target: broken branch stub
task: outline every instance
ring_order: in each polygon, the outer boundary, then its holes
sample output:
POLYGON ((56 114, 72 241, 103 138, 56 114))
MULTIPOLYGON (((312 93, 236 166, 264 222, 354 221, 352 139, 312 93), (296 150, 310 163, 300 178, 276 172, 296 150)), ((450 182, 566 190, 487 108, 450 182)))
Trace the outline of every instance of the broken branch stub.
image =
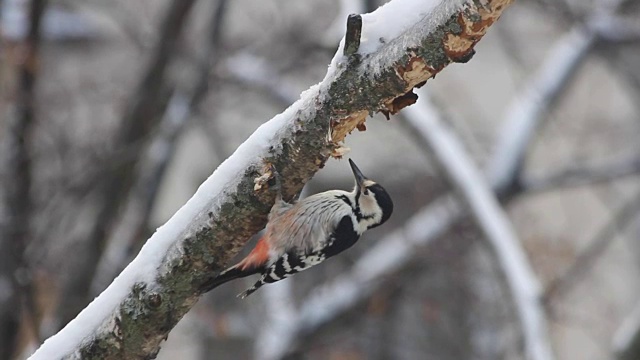
POLYGON ((362 28, 362 19, 361 15, 353 14, 348 16, 347 23, 347 28, 345 36, 344 55, 350 57, 356 55, 358 51, 360 45, 362 28))
MULTIPOLYGON (((428 35, 422 38, 419 45, 401 49, 402 53, 393 63, 391 67, 380 69, 375 66, 377 62, 386 61, 385 54, 397 54, 399 45, 403 43, 402 36, 385 44, 374 54, 370 54, 363 57, 357 67, 347 67, 342 76, 346 78, 345 87, 329 89, 333 99, 341 99, 334 103, 331 120, 332 138, 337 144, 356 128, 363 130, 366 116, 379 112, 383 114, 389 119, 389 115, 396 114, 403 108, 416 102, 418 96, 413 93, 413 88, 420 87, 451 63, 466 63, 473 57, 475 44, 483 37, 490 26, 499 19, 502 13, 513 0, 476 0, 467 2, 447 20, 430 31, 428 35), (358 99, 363 94, 369 95, 366 100, 359 103, 358 99), (382 84, 374 80, 386 79, 382 84)), ((345 46, 349 43, 345 40, 345 46)))

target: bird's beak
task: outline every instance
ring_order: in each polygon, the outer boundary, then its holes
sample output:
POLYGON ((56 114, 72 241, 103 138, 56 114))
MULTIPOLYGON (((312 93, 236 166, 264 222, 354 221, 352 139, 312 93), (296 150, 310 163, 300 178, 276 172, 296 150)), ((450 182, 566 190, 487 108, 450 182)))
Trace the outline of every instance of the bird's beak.
POLYGON ((356 181, 356 185, 358 189, 359 189, 363 188, 363 184, 366 179, 366 178, 362 173, 358 167, 356 165, 350 158, 349 162, 356 181))

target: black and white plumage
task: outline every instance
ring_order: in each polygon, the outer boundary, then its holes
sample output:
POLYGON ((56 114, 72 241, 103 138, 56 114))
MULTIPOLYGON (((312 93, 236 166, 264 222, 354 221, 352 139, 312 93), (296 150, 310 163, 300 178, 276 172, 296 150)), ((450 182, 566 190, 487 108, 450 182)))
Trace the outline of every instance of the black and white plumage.
POLYGON ((276 282, 320 263, 329 258, 338 254, 354 245, 366 230, 381 225, 390 217, 393 210, 393 203, 389 195, 382 186, 364 176, 352 160, 349 160, 357 184, 353 191, 331 190, 313 195, 294 203, 287 203, 279 196, 269 214, 269 219, 264 236, 260 239, 250 254, 237 264, 223 271, 203 288, 205 292, 231 280, 259 273, 260 277, 254 285, 238 296, 243 298, 249 295, 265 284, 276 282))

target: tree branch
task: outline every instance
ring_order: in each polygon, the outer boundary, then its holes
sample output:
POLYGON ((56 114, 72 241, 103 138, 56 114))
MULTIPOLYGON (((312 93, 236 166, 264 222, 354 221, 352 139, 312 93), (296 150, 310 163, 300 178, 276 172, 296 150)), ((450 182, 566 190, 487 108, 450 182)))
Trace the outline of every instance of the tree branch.
POLYGON ((265 287, 262 295, 264 300, 265 309, 266 307, 264 325, 257 334, 254 348, 255 360, 267 360, 274 359, 279 354, 286 353, 288 344, 287 339, 281 338, 282 328, 290 328, 290 322, 296 318, 297 314, 293 300, 292 293, 292 281, 282 281, 277 283, 273 286, 265 287))
POLYGON ((360 40, 362 28, 362 17, 356 14, 352 14, 348 16, 347 23, 347 28, 345 36, 344 55, 348 57, 355 55, 358 51, 360 44, 360 40))
POLYGON ((23 311, 37 338, 38 330, 36 308, 34 304, 31 271, 25 257, 25 250, 29 242, 32 205, 31 189, 32 179, 32 139, 36 116, 36 85, 39 66, 39 48, 41 36, 41 19, 46 7, 46 0, 32 0, 30 4, 28 33, 21 45, 23 53, 19 70, 19 80, 14 111, 8 118, 3 156, 6 175, 3 188, 5 213, 0 224, 0 247, 2 251, 0 266, 0 358, 10 359, 16 349, 16 342, 22 320, 23 311))
MULTIPOLYGON (((384 283, 385 276, 401 268, 411 259, 414 248, 406 245, 405 241, 416 247, 422 246, 445 232, 458 221, 468 214, 449 195, 445 195, 436 200, 413 217, 400 229, 380 240, 378 244, 367 252, 350 271, 339 278, 318 287, 302 304, 299 314, 288 328, 284 326, 280 333, 282 341, 287 341, 290 352, 299 347, 302 340, 313 334, 322 326, 339 317, 368 296, 384 283), (370 278, 368 272, 379 267, 379 271, 374 271, 370 278), (360 269, 367 269, 367 272, 359 273, 360 269), (414 234, 413 229, 421 229, 414 234), (425 224, 423 229, 418 224, 425 224)), ((536 127, 541 123, 553 102, 538 102, 539 92, 525 89, 519 92, 526 96, 516 98, 511 104, 509 108, 536 108, 535 117, 529 117, 527 113, 511 112, 505 119, 505 127, 513 132, 502 131, 498 143, 504 144, 509 141, 503 137, 518 137, 524 144, 518 144, 520 151, 525 151, 535 139, 536 132, 529 131, 529 127, 515 126, 517 123, 530 122, 536 127), (524 120, 515 115, 521 115, 528 118, 524 120)), ((574 40, 574 35, 567 35, 558 41, 548 59, 533 78, 525 84, 534 88, 553 88, 542 79, 555 83, 558 77, 567 81, 571 78, 565 72, 576 72, 568 63, 578 66, 582 61, 566 61, 561 58, 562 54, 574 56, 572 52, 567 52, 574 40)), ((500 175, 496 172, 507 167, 499 162, 511 159, 507 153, 513 149, 509 146, 498 146, 491 161, 494 166, 489 170, 489 178, 495 181, 491 186, 494 192, 505 194, 506 201, 521 193, 522 187, 500 188, 500 183, 507 184, 514 183, 519 175, 518 167, 510 166, 511 173, 500 175)), ((579 51, 579 56, 586 57, 587 52, 579 51)), ((286 354, 279 354, 276 358, 281 358, 286 354)))
POLYGON ((247 53, 240 53, 229 58, 224 64, 222 73, 217 76, 229 78, 234 81, 245 85, 253 90, 260 90, 273 101, 280 106, 286 107, 298 99, 298 94, 292 85, 285 79, 280 77, 272 66, 268 63, 266 59, 247 53))
POLYGON ((629 316, 624 320, 622 324, 614 334, 612 347, 616 357, 619 360, 637 360, 640 353, 640 304, 638 304, 629 316))
POLYGON ((527 88, 525 93, 519 93, 518 98, 508 107, 502 129, 500 130, 499 141, 495 149, 489 173, 492 177, 491 182, 497 185, 499 196, 503 197, 507 193, 520 190, 515 188, 520 187, 520 178, 529 144, 525 139, 532 138, 543 123, 545 112, 552 107, 586 58, 586 54, 590 51, 596 39, 596 35, 580 26, 573 29, 554 45, 550 56, 546 57, 543 64, 532 78, 533 82, 527 88))
MULTIPOLYGON (((264 181, 270 176, 264 170, 268 164, 274 164, 282 176, 286 197, 292 197, 324 163, 339 142, 371 113, 383 109, 397 111, 402 107, 395 101, 433 76, 454 60, 459 60, 470 53, 489 27, 509 4, 509 0, 469 1, 462 4, 447 2, 430 9, 427 16, 412 24, 384 44, 368 44, 372 52, 363 57, 362 62, 347 67, 340 48, 323 82, 302 94, 302 98, 283 113, 263 125, 201 185, 194 197, 148 240, 138 256, 104 292, 59 333, 44 343, 33 356, 33 360, 65 357, 102 358, 146 358, 154 356, 170 330, 198 299, 201 287, 219 272, 252 235, 264 226, 267 214, 275 197, 275 191, 264 190, 264 181)), ((394 13, 381 12, 379 24, 398 23, 394 13)))
POLYGON ((333 48, 342 38, 345 34, 345 19, 347 19, 350 14, 359 14, 369 12, 375 10, 372 8, 367 10, 367 5, 364 0, 340 0, 337 9, 338 13, 332 23, 327 28, 320 40, 321 44, 324 46, 333 48))
POLYGON ((227 0, 218 0, 213 7, 208 26, 209 34, 202 60, 198 64, 196 74, 197 80, 192 89, 176 90, 169 101, 167 108, 158 129, 158 133, 151 143, 146 154, 141 171, 137 179, 123 216, 112 237, 115 241, 111 242, 101 256, 91 287, 91 291, 94 296, 99 294, 131 260, 134 255, 138 252, 143 242, 150 234, 149 219, 163 178, 175 151, 176 143, 190 119, 197 113, 197 108, 209 90, 209 73, 218 64, 219 56, 218 50, 221 42, 224 16, 227 6, 227 0))
MULTIPOLYGON (((383 239, 360 259, 351 271, 328 283, 320 286, 303 301, 299 314, 286 326, 280 328, 278 336, 271 334, 277 341, 276 348, 288 348, 288 353, 294 352, 301 348, 305 340, 316 333, 322 326, 336 319, 367 297, 384 283, 386 276, 401 268, 412 258, 411 253, 416 248, 403 246, 403 238, 410 242, 417 248, 422 246, 443 233, 466 213, 454 202, 455 209, 447 217, 439 217, 439 211, 445 211, 445 206, 439 201, 444 201, 444 197, 430 204, 430 205, 412 218, 400 229, 383 239), (413 234, 410 229, 416 228, 416 224, 425 224, 425 229, 419 234, 413 234), (429 224, 443 224, 437 231, 429 231, 429 224), (374 259, 374 254, 385 254, 374 261, 368 263, 365 259, 374 259), (358 271, 358 269, 376 270, 374 274, 358 271), (377 272, 380 258, 385 260, 377 272)), ((507 112, 504 129, 511 129, 501 133, 498 143, 503 144, 510 142, 506 137, 514 137, 520 139, 521 143, 517 145, 517 151, 525 153, 535 138, 536 132, 530 128, 539 128, 547 113, 553 106, 556 101, 549 101, 555 92, 561 92, 560 87, 564 89, 589 53, 592 46, 575 46, 582 44, 583 38, 575 33, 586 29, 580 25, 557 42, 544 64, 534 76, 525 83, 526 89, 517 93, 524 95, 515 99, 510 106, 511 109, 533 109, 533 114, 517 111, 507 112), (544 89, 542 98, 547 101, 540 101, 541 96, 539 90, 527 90, 528 86, 534 89, 544 89), (529 126, 518 126, 517 123, 529 123, 529 126)), ((499 163, 510 159, 512 154, 507 154, 516 147, 498 146, 493 158, 493 173, 489 170, 492 180, 504 179, 503 184, 515 183, 520 175, 520 168, 512 164, 507 167, 511 170, 499 176, 495 171, 507 166, 499 163)), ((529 189, 526 181, 524 186, 499 188, 499 184, 493 183, 493 190, 506 195, 507 201, 529 189)), ((607 181, 598 175, 607 172, 604 167, 591 170, 585 170, 585 174, 595 175, 590 181, 607 181)), ((549 181, 548 186, 560 186, 569 185, 559 178, 567 174, 558 173, 558 180, 549 181)), ((287 353, 280 353, 270 358, 283 358, 287 353)), ((633 164, 620 164, 621 170, 633 164)))
POLYGON ((499 137, 500 141, 497 145, 489 172, 493 177, 490 181, 498 186, 498 195, 502 198, 512 192, 520 192, 522 171, 529 142, 522 140, 532 137, 531 133, 536 133, 543 123, 544 112, 551 108, 557 101, 585 60, 597 41, 607 39, 606 32, 611 29, 604 24, 610 24, 612 16, 626 0, 613 0, 602 4, 596 9, 587 23, 583 25, 577 25, 555 44, 551 51, 551 55, 546 57, 543 64, 533 78, 533 82, 521 96, 509 106, 505 118, 505 124, 501 130, 499 137), (511 176, 515 172, 517 176, 511 176))
POLYGON ((522 181, 523 191, 528 194, 570 187, 575 187, 608 182, 631 176, 637 176, 640 172, 640 159, 630 159, 632 160, 618 161, 597 166, 587 167, 572 167, 544 177, 526 179, 522 181))
POLYGON ((87 240, 89 246, 83 256, 79 271, 72 275, 62 284, 61 297, 54 322, 57 327, 62 327, 77 315, 80 310, 91 300, 90 288, 101 256, 113 226, 134 182, 136 165, 142 153, 141 149, 150 130, 154 128, 161 119, 160 112, 164 106, 162 98, 166 91, 164 76, 170 60, 178 47, 178 39, 190 10, 196 0, 173 0, 169 6, 162 22, 158 41, 149 65, 124 115, 123 121, 114 145, 120 161, 101 180, 101 198, 97 213, 97 221, 87 240))
POLYGON ((595 234, 594 238, 590 241, 588 246, 580 253, 572 264, 562 275, 555 279, 547 286, 544 296, 544 300, 548 305, 552 298, 556 297, 560 294, 567 291, 574 286, 588 273, 588 269, 592 267, 616 237, 616 234, 638 218, 637 216, 640 211, 640 193, 615 212, 610 222, 595 234))
POLYGON ((455 135, 443 125, 439 115, 432 107, 425 96, 421 102, 406 110, 405 115, 407 123, 421 143, 431 150, 444 173, 468 205, 473 218, 494 250, 511 291, 522 328, 527 356, 530 360, 549 360, 554 358, 549 338, 545 312, 540 301, 541 289, 537 278, 507 216, 495 196, 455 135))
POLYGON ((451 195, 445 195, 437 199, 406 221, 404 225, 386 236, 359 258, 349 272, 330 282, 318 287, 303 302, 295 317, 283 324, 271 327, 279 332, 270 336, 273 343, 269 343, 269 347, 281 351, 270 353, 268 360, 282 359, 296 351, 303 340, 312 335, 322 326, 335 319, 372 294, 383 282, 386 277, 402 268, 415 255, 415 250, 426 245, 443 234, 463 216, 464 211, 451 195))

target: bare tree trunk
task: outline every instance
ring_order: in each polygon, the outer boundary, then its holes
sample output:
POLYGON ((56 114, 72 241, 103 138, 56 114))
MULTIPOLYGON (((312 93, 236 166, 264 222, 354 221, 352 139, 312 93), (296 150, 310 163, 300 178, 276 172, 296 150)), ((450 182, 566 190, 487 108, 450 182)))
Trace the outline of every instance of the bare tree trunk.
POLYGON ((29 14, 30 28, 22 46, 22 60, 14 112, 9 116, 4 154, 5 177, 4 182, 4 194, 5 218, 0 227, 0 262, 0 358, 9 359, 14 354, 18 332, 24 315, 37 333, 35 307, 33 305, 31 272, 25 258, 25 250, 29 242, 31 206, 31 187, 32 179, 31 168, 32 134, 35 121, 35 96, 39 57, 40 31, 41 18, 46 6, 46 0, 32 0, 29 14))
POLYGON ((90 300, 90 286, 110 232, 126 199, 127 199, 135 178, 136 165, 141 155, 149 133, 161 119, 160 115, 167 102, 165 75, 169 62, 177 49, 179 36, 195 0, 173 0, 168 8, 161 26, 157 44, 149 66, 136 91, 131 102, 126 110, 122 124, 114 145, 117 160, 111 171, 106 172, 99 189, 101 195, 96 224, 86 241, 90 244, 77 269, 62 285, 60 302, 56 312, 56 325, 60 328, 72 320, 90 300))
POLYGON ((549 360, 554 359, 550 341, 545 311, 540 301, 541 291, 540 284, 531 266, 525 251, 504 210, 500 205, 495 195, 455 135, 447 128, 429 103, 423 99, 423 101, 407 111, 406 122, 422 143, 430 148, 443 172, 469 207, 472 217, 487 239, 498 259, 502 272, 507 280, 522 328, 527 358, 534 360, 549 360))
POLYGON ((196 74, 197 82, 189 89, 177 89, 171 97, 156 136, 150 144, 126 207, 119 223, 112 235, 114 239, 103 253, 91 286, 92 296, 98 295, 132 259, 137 254, 144 242, 153 233, 149 221, 161 183, 175 151, 176 143, 192 117, 197 116, 197 108, 209 91, 210 71, 215 68, 220 56, 219 48, 223 32, 223 22, 228 0, 219 0, 212 8, 212 12, 209 22, 209 34, 204 53, 198 59, 196 74))

